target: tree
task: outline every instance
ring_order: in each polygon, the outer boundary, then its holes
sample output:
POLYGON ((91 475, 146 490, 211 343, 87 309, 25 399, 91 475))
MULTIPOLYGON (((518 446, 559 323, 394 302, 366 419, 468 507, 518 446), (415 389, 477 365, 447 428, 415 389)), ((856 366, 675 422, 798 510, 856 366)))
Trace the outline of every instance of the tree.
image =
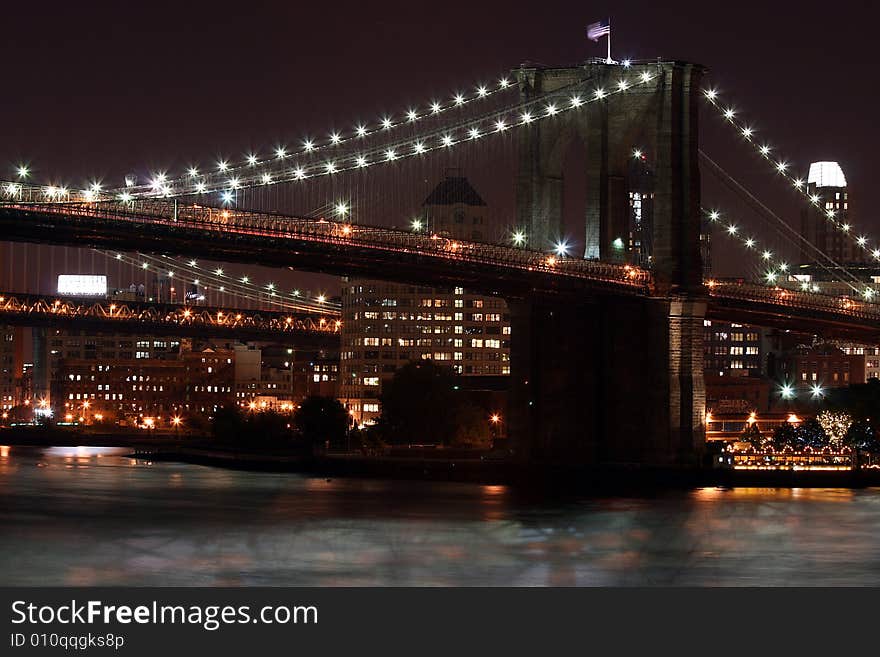
POLYGON ((836 447, 840 445, 853 422, 853 418, 847 413, 838 411, 824 410, 815 417, 827 435, 831 444, 836 447))
POLYGON ((859 420, 851 424, 843 440, 843 444, 855 450, 871 454, 876 454, 880 453, 880 441, 877 437, 875 431, 869 422, 865 420, 859 420))
POLYGON ((262 445, 287 442, 292 438, 292 433, 288 426, 288 422, 285 417, 271 410, 243 412, 238 406, 226 406, 217 410, 212 419, 212 435, 219 440, 229 442, 247 443, 251 445, 262 445))
POLYGON ((788 422, 779 426, 774 433, 772 440, 772 447, 778 451, 787 448, 797 451, 802 451, 807 447, 814 449, 819 449, 829 445, 829 439, 825 431, 817 420, 811 419, 800 425, 788 422))
POLYGON ((220 407, 215 413, 211 421, 211 431, 214 438, 223 441, 235 441, 240 439, 245 433, 245 418, 241 410, 237 405, 220 407))
POLYGON ((766 441, 757 425, 754 421, 747 424, 741 433, 739 440, 742 442, 748 443, 753 448, 758 449, 762 448, 766 441))
POLYGON ((344 406, 336 398, 313 395, 305 398, 294 416, 293 423, 296 430, 305 442, 314 448, 328 444, 338 446, 343 444, 350 421, 349 415, 344 406))
POLYGON ((775 429, 771 442, 772 446, 775 450, 780 451, 786 448, 799 449, 799 440, 797 428, 793 423, 786 422, 775 429))
POLYGON ((797 433, 800 449, 807 447, 814 449, 820 449, 828 446, 830 441, 828 436, 818 420, 814 418, 805 422, 797 429, 797 433))
POLYGON ((482 428, 488 437, 488 420, 468 400, 464 392, 458 389, 457 380, 450 368, 440 366, 429 359, 409 363, 398 370, 392 379, 385 384, 380 399, 381 403, 380 430, 389 443, 449 444, 455 442, 472 443, 482 428))
POLYGON ((288 418, 273 410, 264 410, 262 411, 248 413, 246 424, 247 437, 252 441, 268 443, 289 442, 293 437, 288 418))
POLYGON ((491 427, 484 411, 472 404, 467 403, 461 405, 455 412, 455 421, 456 427, 450 442, 452 446, 480 449, 487 449, 491 447, 491 427))

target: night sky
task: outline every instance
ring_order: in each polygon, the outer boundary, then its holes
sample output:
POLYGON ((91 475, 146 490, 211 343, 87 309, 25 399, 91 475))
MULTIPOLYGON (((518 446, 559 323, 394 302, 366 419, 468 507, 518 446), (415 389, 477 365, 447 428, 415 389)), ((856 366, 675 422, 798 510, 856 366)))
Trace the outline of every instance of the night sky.
MULTIPOLYGON (((7 3, 2 18, 3 101, 0 105, 0 177, 10 179, 19 160, 29 162, 39 180, 57 179, 77 185, 94 176, 117 185, 125 172, 180 168, 190 161, 211 162, 220 154, 237 155, 253 149, 267 153, 276 143, 295 143, 306 133, 319 134, 359 116, 368 118, 482 79, 487 80, 526 61, 548 64, 573 64, 604 53, 604 44, 588 42, 583 25, 610 15, 613 26, 613 54, 619 58, 677 58, 706 64, 713 84, 805 175, 810 160, 840 160, 851 185, 855 225, 870 235, 880 235, 880 225, 871 196, 880 136, 875 124, 880 93, 874 53, 880 11, 872 2, 553 2, 535 2, 402 3, 241 2, 228 9, 218 2, 7 3)), ((797 226, 798 202, 708 110, 703 116, 703 148, 797 226)), ((742 258, 717 253, 715 262, 728 274, 742 258)), ((711 202, 715 193, 707 182, 703 198, 711 202)), ((758 220, 744 216, 743 223, 760 227, 758 220)))

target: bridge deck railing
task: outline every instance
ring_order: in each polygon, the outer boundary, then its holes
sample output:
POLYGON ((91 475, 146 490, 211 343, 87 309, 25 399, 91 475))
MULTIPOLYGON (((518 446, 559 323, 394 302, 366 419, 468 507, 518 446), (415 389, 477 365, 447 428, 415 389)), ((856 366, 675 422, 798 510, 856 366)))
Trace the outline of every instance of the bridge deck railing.
MULTIPOLYGON (((385 251, 419 254, 448 259, 585 279, 613 284, 617 289, 646 294, 653 290, 653 277, 649 271, 633 266, 574 258, 566 258, 526 249, 453 239, 438 235, 319 219, 179 203, 172 200, 151 199, 124 202, 104 201, 97 203, 16 203, 10 204, 24 211, 90 217, 107 221, 141 222, 283 239, 295 239, 347 246, 353 245, 385 251)), ((880 322, 880 305, 857 299, 832 296, 736 281, 709 280, 706 286, 710 297, 727 298, 815 312, 827 313, 880 322)))
POLYGON ((774 305, 811 311, 830 312, 880 322, 880 305, 850 298, 825 295, 809 292, 803 292, 786 288, 763 286, 751 283, 709 280, 707 286, 710 297, 723 297, 739 299, 756 303, 770 303, 774 305))
POLYGON ((353 245, 380 250, 419 254, 459 261, 485 264, 604 282, 640 293, 649 292, 653 284, 653 277, 649 271, 633 266, 566 257, 515 247, 452 239, 441 235, 316 219, 176 203, 159 199, 145 201, 85 203, 24 203, 12 205, 23 210, 71 216, 81 216, 107 220, 154 223, 222 232, 231 232, 283 239, 293 238, 347 246, 353 245))

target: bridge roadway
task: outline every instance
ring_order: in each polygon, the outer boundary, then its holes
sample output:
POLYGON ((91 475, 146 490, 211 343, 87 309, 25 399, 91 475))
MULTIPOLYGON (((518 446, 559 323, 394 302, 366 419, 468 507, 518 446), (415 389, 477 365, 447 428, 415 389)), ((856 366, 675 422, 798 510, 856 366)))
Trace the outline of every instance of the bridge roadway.
POLYGON ((18 204, 0 205, 0 234, 4 240, 83 245, 120 250, 171 253, 214 260, 286 267, 335 275, 356 275, 413 284, 463 287, 477 292, 513 296, 535 292, 600 292, 635 295, 647 294, 651 280, 650 273, 633 267, 566 258, 510 247, 453 240, 435 235, 323 220, 180 204, 159 200, 130 202, 18 204))
POLYGON ((337 316, 331 314, 321 317, 299 313, 288 313, 264 310, 247 310, 172 303, 50 296, 0 292, 0 324, 65 328, 105 332, 173 336, 211 337, 232 339, 282 341, 308 348, 338 348, 341 324, 337 316))
MULTIPOLYGON (((317 219, 210 207, 161 199, 129 202, 69 203, 31 203, 13 202, 0 204, 0 234, 4 240, 79 245, 130 251, 148 251, 296 269, 338 275, 357 276, 429 286, 460 286, 476 292, 520 299, 536 293, 587 298, 598 295, 649 296, 659 295, 650 272, 631 266, 555 256, 519 248, 449 239, 443 236, 317 219)), ((755 324, 874 343, 880 341, 880 306, 862 301, 731 281, 709 281, 705 287, 708 319, 755 324)))

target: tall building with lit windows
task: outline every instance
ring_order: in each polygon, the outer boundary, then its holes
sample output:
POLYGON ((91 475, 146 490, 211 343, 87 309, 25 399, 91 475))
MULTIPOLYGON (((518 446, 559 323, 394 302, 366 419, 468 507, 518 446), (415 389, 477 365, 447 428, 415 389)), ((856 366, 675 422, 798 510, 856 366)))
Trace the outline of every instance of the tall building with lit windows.
MULTIPOLYGON (((379 398, 383 381, 390 379, 398 368, 413 360, 430 359, 451 366, 455 372, 465 377, 509 376, 510 316, 503 299, 472 294, 461 288, 431 288, 353 278, 342 282, 342 341, 340 359, 339 396, 359 423, 368 423, 379 415, 379 398)), ((458 239, 487 240, 487 206, 465 177, 448 175, 425 199, 421 223, 413 227, 458 239)))
POLYGON ((716 377, 761 377, 765 372, 765 354, 763 330, 758 327, 733 323, 704 320, 704 371, 707 376, 716 377))
MULTIPOLYGON (((852 226, 849 192, 847 182, 839 163, 831 161, 823 161, 811 163, 807 180, 807 194, 815 201, 802 212, 801 232, 808 242, 828 256, 837 264, 845 264, 866 262, 869 253, 857 244, 856 228, 852 226)), ((801 258, 803 263, 829 265, 826 259, 819 257, 816 252, 806 246, 801 247, 801 258)))
MULTIPOLYGON (((627 240, 625 245, 629 255, 627 259, 631 264, 647 267, 651 265, 653 250, 652 236, 653 230, 654 174, 646 164, 646 157, 643 153, 630 162, 626 183, 629 206, 629 214, 626 228, 627 240)), ((616 248, 617 244, 611 243, 616 248)), ((613 180, 610 184, 616 184, 613 180)))
POLYGON ((16 391, 16 329, 10 326, 0 325, 0 410, 5 411, 11 410, 18 402, 16 391))

